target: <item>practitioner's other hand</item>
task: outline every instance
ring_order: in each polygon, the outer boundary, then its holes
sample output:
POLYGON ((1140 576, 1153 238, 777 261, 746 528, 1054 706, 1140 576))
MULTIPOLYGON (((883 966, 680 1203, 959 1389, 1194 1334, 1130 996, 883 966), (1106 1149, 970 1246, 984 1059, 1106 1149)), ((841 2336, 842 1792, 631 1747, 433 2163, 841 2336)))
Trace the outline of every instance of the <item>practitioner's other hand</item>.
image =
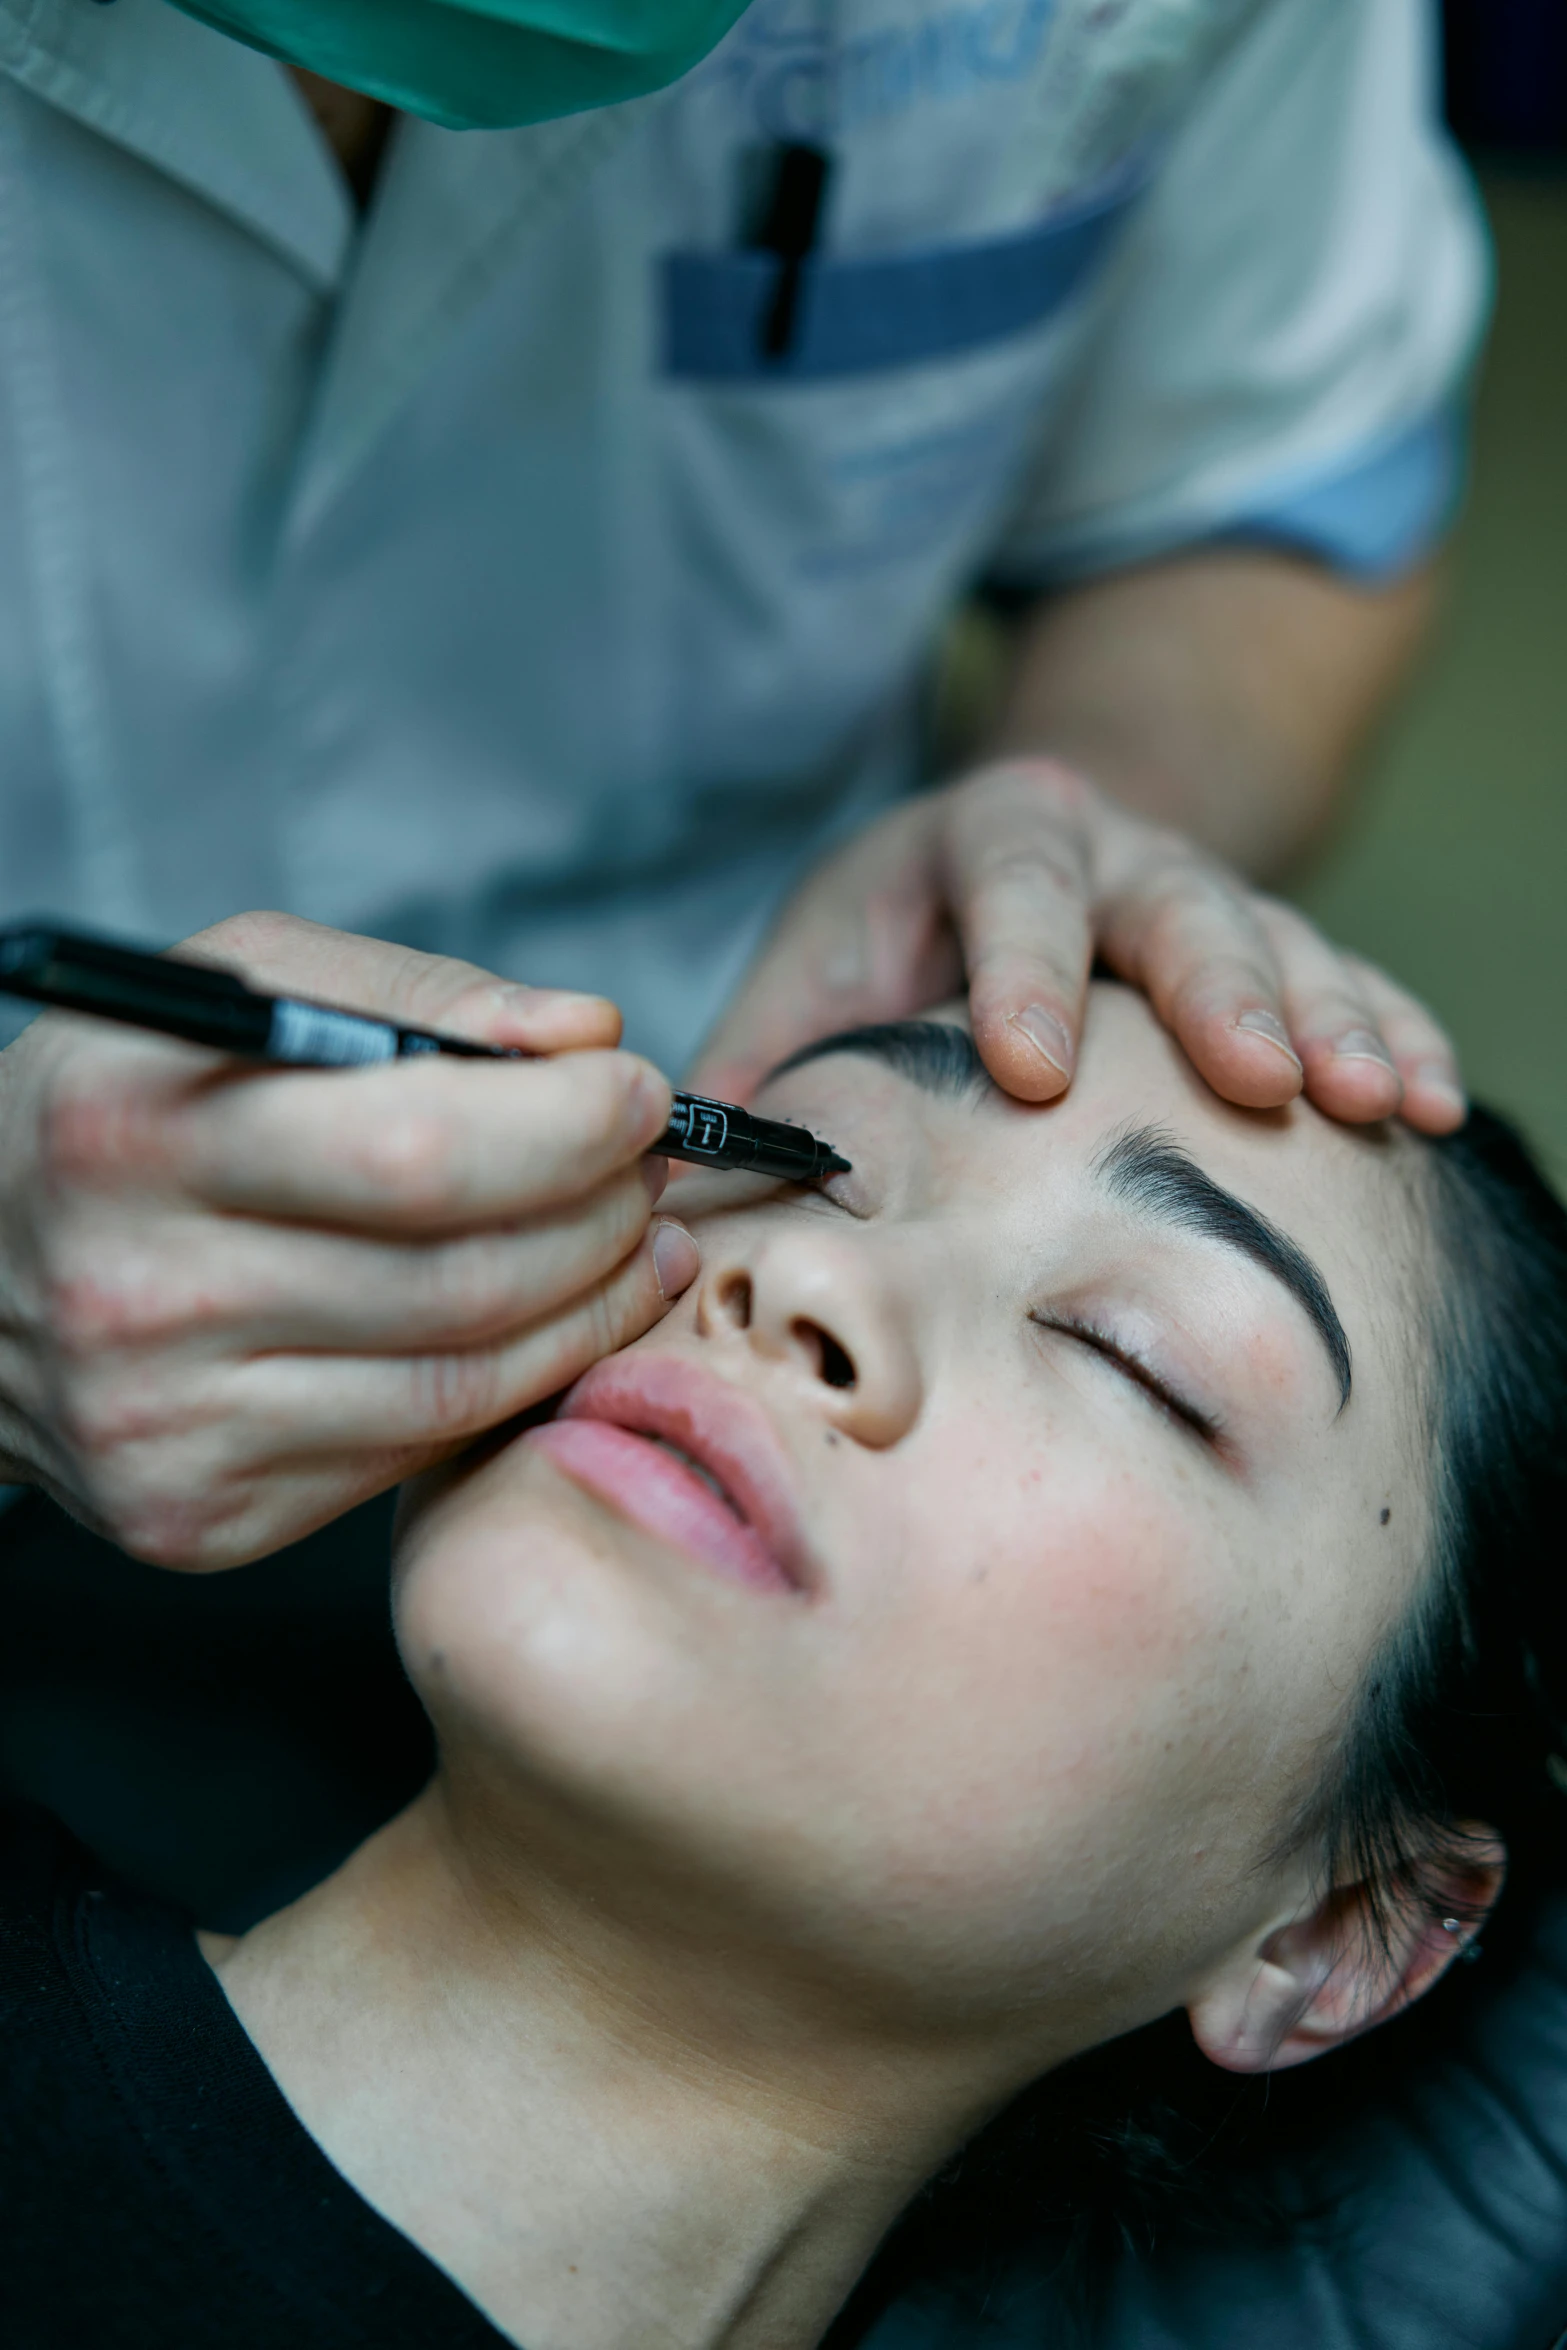
POLYGON ((744 1100, 765 1073, 802 1042, 850 1025, 907 1016, 952 995, 967 976, 975 1038, 997 1083, 1023 1100, 1049 1100, 1070 1083, 1092 960, 1142 988, 1205 1078, 1222 1097, 1247 1107, 1275 1108, 1304 1091, 1323 1112, 1353 1122, 1398 1115, 1433 1134, 1461 1124, 1465 1108, 1452 1046, 1427 1010, 1373 967, 1333 947, 1299 913, 1259 891, 1183 837, 1128 813, 1081 776, 1054 761, 1016 757, 897 807, 816 869, 786 908, 733 1007, 707 1044, 695 1082, 705 1090, 744 1100))
POLYGON ((475 968, 269 914, 230 920, 189 943, 192 952, 242 970, 254 983, 545 1056, 515 1063, 431 1057, 346 1072, 271 1070, 95 1021, 46 1013, 0 1057, 0 1477, 41 1484, 71 1511, 141 1557, 184 1569, 232 1566, 282 1546, 549 1395, 652 1324, 698 1270, 697 1249, 680 1225, 652 1215, 665 1167, 642 1157, 667 1120, 670 1088, 653 1067, 618 1049, 619 1013, 605 1000, 509 985, 475 968))

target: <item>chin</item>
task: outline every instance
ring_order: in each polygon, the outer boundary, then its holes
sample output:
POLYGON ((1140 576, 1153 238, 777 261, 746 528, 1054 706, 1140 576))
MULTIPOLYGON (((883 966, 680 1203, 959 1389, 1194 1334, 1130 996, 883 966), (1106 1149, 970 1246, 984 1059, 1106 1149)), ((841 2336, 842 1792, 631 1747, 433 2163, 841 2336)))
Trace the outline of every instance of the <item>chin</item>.
POLYGON ((583 1789, 658 1772, 671 1747, 680 1747, 713 1684, 714 1659, 695 1654, 678 1571, 649 1551, 646 1541, 559 1473, 549 1461, 513 1439, 419 1478, 399 1522, 394 1580, 396 1634, 405 1667, 448 1752, 476 1746, 541 1778, 583 1789))

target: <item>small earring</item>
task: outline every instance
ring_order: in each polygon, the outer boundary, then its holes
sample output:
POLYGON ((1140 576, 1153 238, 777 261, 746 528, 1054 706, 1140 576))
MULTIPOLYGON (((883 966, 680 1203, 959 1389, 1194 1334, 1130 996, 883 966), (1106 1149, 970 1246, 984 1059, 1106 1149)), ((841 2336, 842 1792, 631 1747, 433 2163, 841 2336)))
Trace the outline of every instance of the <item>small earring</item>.
POLYGON ((1446 1917, 1441 1920, 1442 1929, 1450 1933, 1459 1933, 1462 1929, 1462 1921, 1455 1917, 1446 1917))

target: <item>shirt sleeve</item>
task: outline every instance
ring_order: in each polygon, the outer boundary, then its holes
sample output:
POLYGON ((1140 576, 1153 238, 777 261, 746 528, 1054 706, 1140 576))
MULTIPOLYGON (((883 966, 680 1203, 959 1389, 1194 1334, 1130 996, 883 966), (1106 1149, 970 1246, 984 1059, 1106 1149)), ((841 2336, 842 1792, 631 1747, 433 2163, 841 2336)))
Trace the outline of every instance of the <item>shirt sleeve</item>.
POLYGON ((1467 376, 1489 309, 1489 255, 1477 199, 1440 122, 1433 11, 1421 0, 1271 0, 1224 59, 1171 139, 1100 287, 1078 377, 989 566, 997 584, 1021 589, 1084 576, 1203 542, 1245 540, 1298 547, 1357 580, 1388 580, 1416 564, 1442 536, 1462 484, 1467 376))

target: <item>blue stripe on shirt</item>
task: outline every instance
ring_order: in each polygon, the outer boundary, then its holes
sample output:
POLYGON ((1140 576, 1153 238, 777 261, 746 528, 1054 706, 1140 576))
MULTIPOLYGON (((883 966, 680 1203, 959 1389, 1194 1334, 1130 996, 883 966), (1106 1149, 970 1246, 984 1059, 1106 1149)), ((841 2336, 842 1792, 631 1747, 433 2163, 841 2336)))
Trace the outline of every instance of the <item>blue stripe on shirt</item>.
POLYGON ((1281 545, 1309 553, 1347 577, 1373 584, 1406 574, 1436 547, 1453 515, 1464 483, 1467 435, 1464 413, 1451 407, 1379 443, 1367 453, 1249 504, 1237 517, 1206 535, 1212 540, 1281 545))
POLYGON ((762 251, 674 252, 661 262, 665 375, 683 379, 756 383, 847 376, 957 357, 1037 327, 1062 307, 1099 266, 1147 176, 1141 159, 1090 196, 1020 232, 909 251, 859 257, 811 256, 801 267, 796 329, 787 352, 772 357, 762 348, 779 269, 777 257, 762 251))

